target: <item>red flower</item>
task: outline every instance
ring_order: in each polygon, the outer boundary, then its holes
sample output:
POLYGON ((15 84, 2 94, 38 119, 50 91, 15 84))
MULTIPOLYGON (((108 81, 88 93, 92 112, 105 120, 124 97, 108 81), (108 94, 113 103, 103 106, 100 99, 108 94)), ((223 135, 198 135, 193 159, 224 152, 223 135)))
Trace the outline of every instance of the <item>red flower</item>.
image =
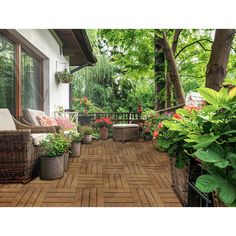
POLYGON ((159 136, 159 132, 158 131, 154 131, 153 136, 153 137, 157 138, 159 136))
POLYGON ((162 122, 161 121, 158 125, 158 127, 160 130, 163 126, 162 122))
POLYGON ((176 113, 173 115, 174 118, 178 120, 182 119, 180 115, 176 113))

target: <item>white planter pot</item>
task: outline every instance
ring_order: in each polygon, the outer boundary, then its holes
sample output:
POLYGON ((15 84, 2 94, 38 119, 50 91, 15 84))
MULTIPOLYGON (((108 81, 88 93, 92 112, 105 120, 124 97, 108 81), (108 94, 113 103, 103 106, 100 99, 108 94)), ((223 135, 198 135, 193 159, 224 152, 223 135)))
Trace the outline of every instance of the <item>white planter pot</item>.
POLYGON ((91 143, 92 141, 92 135, 84 135, 83 141, 81 142, 86 143, 91 143))

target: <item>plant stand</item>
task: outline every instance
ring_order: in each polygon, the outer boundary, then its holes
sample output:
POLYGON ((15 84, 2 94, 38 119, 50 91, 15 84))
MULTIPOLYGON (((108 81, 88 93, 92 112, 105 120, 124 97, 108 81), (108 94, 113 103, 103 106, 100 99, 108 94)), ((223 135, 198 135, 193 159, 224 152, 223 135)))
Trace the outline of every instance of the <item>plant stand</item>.
POLYGON ((40 160, 40 179, 47 180, 52 180, 60 178, 62 178, 64 174, 64 155, 60 155, 62 156, 54 157, 41 157, 40 160))
POLYGON ((86 125, 90 125, 91 121, 94 117, 95 116, 89 115, 79 115, 78 118, 78 123, 83 126, 86 125))

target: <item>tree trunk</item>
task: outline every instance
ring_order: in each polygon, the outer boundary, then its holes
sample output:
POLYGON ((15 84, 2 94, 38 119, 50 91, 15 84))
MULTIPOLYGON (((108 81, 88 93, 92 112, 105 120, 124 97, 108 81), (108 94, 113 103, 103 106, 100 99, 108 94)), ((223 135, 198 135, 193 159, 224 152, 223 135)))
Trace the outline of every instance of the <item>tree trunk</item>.
POLYGON ((159 40, 161 40, 163 49, 168 66, 169 70, 169 75, 173 84, 176 99, 179 105, 185 102, 185 99, 179 76, 175 60, 173 52, 167 40, 165 32, 163 32, 163 37, 162 41, 159 37, 159 40))
MULTIPOLYGON (((169 75, 169 68, 167 68, 166 79, 166 108, 168 108, 172 106, 171 102, 172 98, 172 86, 171 79, 169 75)), ((174 34, 172 45, 172 50, 174 56, 176 53, 177 45, 179 36, 182 30, 183 29, 175 29, 174 34)))
POLYGON ((206 75, 206 87, 211 88, 217 91, 221 88, 220 87, 226 76, 227 69, 227 65, 230 53, 232 41, 234 37, 235 31, 234 29, 217 29, 215 32, 214 43, 213 41, 212 48, 210 58, 207 66, 206 75))
POLYGON ((158 38, 155 34, 154 40, 155 52, 155 64, 154 68, 155 84, 155 110, 159 110, 165 108, 165 100, 163 96, 162 95, 165 88, 165 58, 164 53, 162 49, 160 44, 158 44, 158 38))

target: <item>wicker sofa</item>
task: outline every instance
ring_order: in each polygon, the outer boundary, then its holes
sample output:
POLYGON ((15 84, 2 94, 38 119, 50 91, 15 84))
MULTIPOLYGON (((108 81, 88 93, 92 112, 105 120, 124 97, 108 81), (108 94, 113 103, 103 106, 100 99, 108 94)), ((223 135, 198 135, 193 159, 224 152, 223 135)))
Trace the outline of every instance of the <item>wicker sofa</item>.
POLYGON ((46 137, 47 133, 55 133, 56 129, 53 127, 42 127, 28 126, 23 124, 19 122, 13 117, 11 115, 8 109, 0 109, 0 183, 18 182, 25 183, 29 181, 38 175, 38 167, 40 148, 39 144, 42 139, 46 137))

